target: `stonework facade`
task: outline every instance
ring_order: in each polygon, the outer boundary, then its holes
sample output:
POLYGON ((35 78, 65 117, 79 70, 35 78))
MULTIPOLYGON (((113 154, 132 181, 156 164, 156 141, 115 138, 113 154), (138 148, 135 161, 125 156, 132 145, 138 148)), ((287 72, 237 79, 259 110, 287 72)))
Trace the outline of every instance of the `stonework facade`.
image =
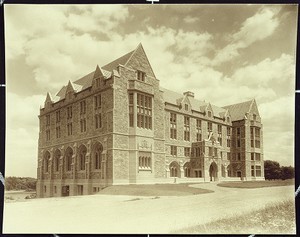
POLYGON ((261 120, 255 100, 227 106, 221 108, 206 102, 195 99, 192 91, 180 94, 161 88, 142 46, 140 44, 135 50, 102 67, 97 66, 94 71, 74 82, 69 81, 54 97, 48 94, 39 115, 40 125, 38 156, 38 168, 37 197, 45 197, 92 194, 109 185, 125 184, 176 182, 207 182, 221 180, 257 180, 264 179, 263 158, 263 137, 261 120))

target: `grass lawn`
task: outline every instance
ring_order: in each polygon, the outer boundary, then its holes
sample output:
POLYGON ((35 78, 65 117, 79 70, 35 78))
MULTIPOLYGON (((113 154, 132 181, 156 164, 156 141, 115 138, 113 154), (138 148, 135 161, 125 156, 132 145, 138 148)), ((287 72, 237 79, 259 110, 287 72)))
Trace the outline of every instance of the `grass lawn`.
POLYGON ((221 219, 205 224, 190 227, 178 230, 174 233, 199 233, 204 234, 208 233, 229 234, 269 234, 295 234, 296 229, 295 220, 295 212, 294 203, 293 199, 288 201, 284 201, 274 204, 268 205, 264 208, 260 210, 245 214, 221 219))
POLYGON ((188 187, 189 184, 149 184, 147 185, 122 185, 110 186, 102 190, 97 194, 116 195, 123 195, 146 196, 177 196, 194 195, 208 193, 214 192, 213 191, 205 189, 198 188, 188 187))
POLYGON ((266 187, 283 186, 294 185, 294 179, 289 179, 287 180, 275 180, 267 181, 269 180, 263 181, 247 181, 229 182, 222 182, 218 184, 217 185, 221 187, 236 188, 262 188, 266 187))

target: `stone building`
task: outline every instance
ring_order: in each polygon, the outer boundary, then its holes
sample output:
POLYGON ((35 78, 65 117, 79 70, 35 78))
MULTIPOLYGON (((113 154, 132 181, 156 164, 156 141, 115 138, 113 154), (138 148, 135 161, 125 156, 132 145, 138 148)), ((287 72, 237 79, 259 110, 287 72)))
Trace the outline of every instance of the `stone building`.
POLYGON ((44 105, 40 110, 40 126, 38 156, 38 172, 37 193, 38 197, 45 197, 92 194, 109 185, 125 184, 176 182, 205 182, 221 180, 253 180, 264 179, 263 158, 263 137, 261 120, 255 100, 222 107, 218 107, 209 103, 195 99, 193 93, 189 91, 181 94, 161 88, 141 44, 135 50, 102 67, 97 66, 93 72, 73 82, 69 81, 54 97, 48 92, 44 105))

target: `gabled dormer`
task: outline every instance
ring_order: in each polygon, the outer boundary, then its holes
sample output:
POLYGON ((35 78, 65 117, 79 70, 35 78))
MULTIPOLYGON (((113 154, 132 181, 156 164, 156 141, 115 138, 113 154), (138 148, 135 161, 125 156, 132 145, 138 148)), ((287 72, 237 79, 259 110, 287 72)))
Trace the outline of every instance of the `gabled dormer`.
POLYGON ((224 117, 223 118, 226 123, 229 124, 231 123, 231 117, 228 109, 227 108, 224 114, 224 117))
POLYGON ((182 99, 180 103, 181 107, 181 109, 185 112, 191 112, 192 108, 190 100, 190 98, 194 98, 194 93, 189 91, 183 93, 184 97, 182 99))
POLYGON ((74 84, 69 80, 68 84, 66 88, 65 94, 65 98, 68 100, 73 98, 74 93, 76 92, 74 84))
POLYGON ((212 119, 214 116, 212 107, 210 103, 208 103, 205 109, 205 114, 207 117, 212 119))
POLYGON ((44 107, 46 108, 50 106, 54 101, 52 96, 50 92, 47 92, 47 95, 44 103, 44 107))
POLYGON ((253 121, 255 121, 260 122, 261 120, 257 105, 256 101, 257 100, 253 99, 250 106, 248 118, 249 119, 253 121))
POLYGON ((102 80, 104 78, 104 74, 103 73, 99 66, 97 64, 93 77, 92 87, 96 89, 101 87, 101 78, 102 80))

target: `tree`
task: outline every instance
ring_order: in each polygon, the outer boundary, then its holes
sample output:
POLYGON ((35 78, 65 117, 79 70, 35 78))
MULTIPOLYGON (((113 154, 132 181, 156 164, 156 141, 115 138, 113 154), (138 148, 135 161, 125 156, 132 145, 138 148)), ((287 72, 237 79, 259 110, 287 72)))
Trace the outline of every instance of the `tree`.
POLYGON ((295 174, 294 167, 288 166, 282 166, 281 169, 281 179, 283 180, 287 179, 291 179, 294 178, 295 174))
POLYGON ((269 160, 265 160, 267 161, 264 161, 264 165, 265 179, 269 180, 276 179, 280 179, 281 177, 281 171, 280 164, 278 162, 269 160))

